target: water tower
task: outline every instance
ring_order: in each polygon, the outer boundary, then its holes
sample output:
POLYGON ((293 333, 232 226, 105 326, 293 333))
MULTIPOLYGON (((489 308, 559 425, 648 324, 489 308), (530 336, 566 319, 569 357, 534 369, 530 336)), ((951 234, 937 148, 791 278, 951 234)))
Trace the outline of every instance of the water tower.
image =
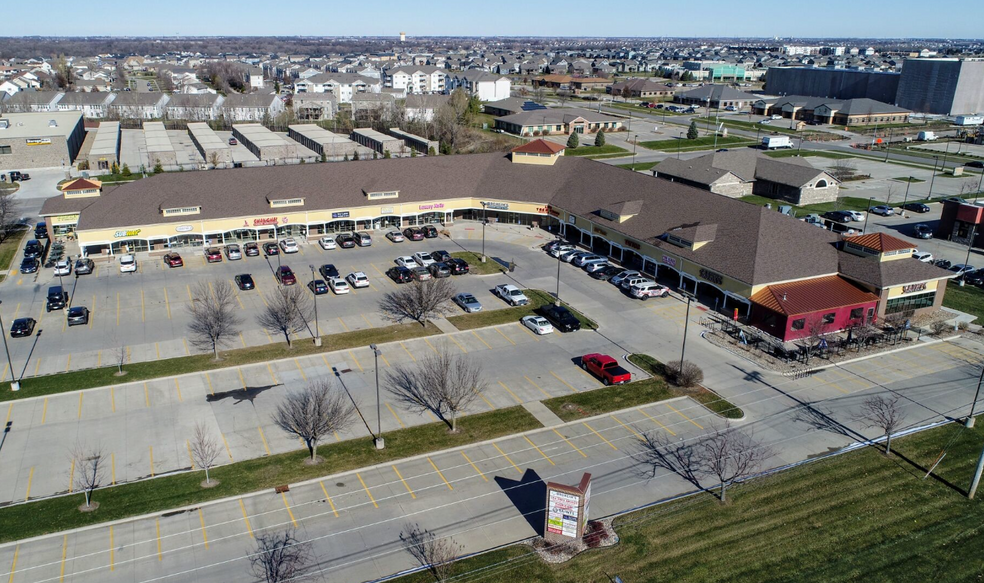
POLYGON ((404 32, 400 32, 399 35, 400 38, 400 42, 405 42, 406 38, 406 33, 404 32))

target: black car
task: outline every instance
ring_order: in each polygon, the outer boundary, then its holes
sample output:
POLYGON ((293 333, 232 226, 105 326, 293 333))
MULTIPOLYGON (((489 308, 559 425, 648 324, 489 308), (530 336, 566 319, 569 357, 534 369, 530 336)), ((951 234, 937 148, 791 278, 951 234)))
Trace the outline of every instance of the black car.
POLYGON ((255 284, 250 274, 241 274, 234 277, 235 281, 240 290, 251 290, 255 288, 255 284))
POLYGON ((451 276, 451 271, 447 265, 440 262, 436 262, 427 267, 434 278, 445 278, 451 276))
POLYGON ((960 197, 949 197, 942 199, 941 203, 942 202, 949 202, 961 204, 968 204, 970 203, 966 200, 960 197))
POLYGON ((43 253, 43 247, 38 240, 32 239, 26 245, 24 249, 24 258, 40 258, 43 253))
POLYGON ((978 286, 984 285, 984 268, 971 272, 965 273, 962 278, 966 284, 978 286))
POLYGON ((330 279, 339 277, 339 272, 336 267, 332 264, 323 264, 319 269, 319 271, 325 280, 330 280, 330 279))
POLYGON ((85 258, 81 258, 76 261, 74 269, 77 276, 79 275, 90 274, 94 271, 94 263, 91 259, 85 258))
POLYGON ((21 273, 34 273, 38 271, 40 263, 37 259, 33 258, 25 258, 20 265, 20 269, 21 273))
POLYGON ((426 225, 420 228, 425 238, 438 238, 438 232, 436 228, 432 225, 426 225))
POLYGON ((68 293, 64 291, 61 286, 53 286, 48 288, 46 300, 46 311, 50 312, 57 309, 64 309, 68 303, 68 293))
POLYGON ((589 276, 595 279, 603 281, 608 281, 610 278, 624 270, 621 266, 610 265, 609 266, 589 274, 589 276))
POLYGON ((828 211, 823 214, 823 217, 830 220, 841 223, 847 223, 852 222, 853 218, 851 214, 845 211, 828 211))
POLYGON ((344 248, 354 248, 356 245, 356 240, 352 234, 341 234, 336 237, 336 241, 339 247, 344 248))
POLYGON ((443 250, 440 250, 431 252, 431 256, 434 261, 444 263, 451 259, 451 255, 447 251, 443 250))
POLYGON ((266 256, 271 256, 279 254, 279 247, 276 242, 268 242, 263 244, 263 249, 266 256))
POLYGON ((553 324, 554 328, 564 332, 578 331, 582 327, 580 322, 565 306, 557 306, 552 304, 543 307, 539 310, 542 315, 553 324))
POLYGON ((10 333, 10 337, 23 337, 30 336, 34 329, 36 322, 33 318, 19 318, 14 320, 11 326, 10 333))
POLYGON ((48 235, 46 226, 46 222, 42 221, 35 226, 35 238, 40 240, 41 239, 47 239, 48 235))
POLYGON ((951 267, 952 263, 948 260, 942 259, 938 259, 940 260, 937 260, 933 263, 934 265, 943 269, 948 269, 951 267))
POLYGON ((933 232, 932 228, 925 224, 921 223, 917 224, 913 227, 914 236, 920 239, 931 239, 933 236, 933 232))
POLYGON ((386 270, 386 275, 398 284, 407 283, 413 280, 413 276, 411 270, 401 266, 396 266, 386 270))
POLYGON ((84 325, 88 324, 89 318, 89 311, 87 307, 83 306, 72 306, 67 313, 67 325, 71 327, 77 325, 84 325))
POLYGON ((329 289, 327 284, 324 280, 316 279, 309 282, 308 286, 311 291, 316 295, 320 295, 328 293, 329 289))
POLYGON ((921 203, 907 203, 901 207, 906 210, 918 213, 927 213, 931 210, 928 205, 921 203))
POLYGON ((469 273, 469 265, 464 259, 458 258, 451 258, 446 264, 449 268, 452 275, 461 275, 469 273))
POLYGON ((971 161, 964 164, 966 167, 979 168, 984 168, 984 161, 974 160, 976 161, 971 161))

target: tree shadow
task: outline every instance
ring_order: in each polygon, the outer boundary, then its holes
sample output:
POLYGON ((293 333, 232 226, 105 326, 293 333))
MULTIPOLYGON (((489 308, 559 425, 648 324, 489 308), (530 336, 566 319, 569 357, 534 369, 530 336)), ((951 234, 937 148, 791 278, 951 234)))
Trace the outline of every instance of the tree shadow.
MULTIPOLYGON (((895 463, 904 470, 903 462, 909 466, 911 470, 916 470, 916 477, 925 478, 930 469, 908 457, 896 449, 893 441, 892 453, 892 457, 895 458, 895 463)), ((934 480, 958 493, 962 496, 968 496, 968 491, 954 484, 936 473, 934 467, 934 472, 928 475, 934 479, 934 480)), ((882 449, 881 454, 885 453, 882 449)))
POLYGON ((494 477, 496 482, 538 535, 543 537, 546 512, 546 484, 533 469, 527 469, 519 481, 499 476, 494 477))
POLYGON ((248 402, 255 405, 254 401, 263 392, 273 389, 276 385, 265 385, 267 386, 248 387, 206 395, 206 401, 211 403, 221 401, 225 399, 234 399, 233 405, 244 402, 248 402))

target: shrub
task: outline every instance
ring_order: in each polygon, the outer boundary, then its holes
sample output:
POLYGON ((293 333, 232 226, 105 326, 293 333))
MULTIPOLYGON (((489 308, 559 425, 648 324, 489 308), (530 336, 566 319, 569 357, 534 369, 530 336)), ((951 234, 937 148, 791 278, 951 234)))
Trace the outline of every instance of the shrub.
POLYGON ((159 174, 163 172, 163 166, 159 159, 157 160, 154 166, 153 170, 154 174, 159 174))
POLYGON ((949 323, 945 321, 940 320, 932 323, 931 328, 934 335, 938 336, 942 336, 952 330, 953 326, 949 323))
POLYGON ((691 387, 702 383, 703 379, 703 374, 702 369, 691 361, 673 361, 666 365, 666 372, 670 379, 677 385, 683 387, 691 387))
POLYGON ((600 147, 604 146, 606 142, 605 133, 603 129, 597 131, 597 133, 595 137, 594 144, 596 147, 600 147))
POLYGON ((129 164, 124 163, 120 172, 121 175, 125 177, 130 177, 132 173, 128 165, 129 164))
POLYGON ((567 142, 567 147, 572 149, 576 149, 579 145, 579 140, 577 132, 572 132, 567 142))
POLYGON ((689 140, 693 140, 698 138, 698 131, 696 121, 692 120, 690 125, 687 131, 686 138, 689 140))

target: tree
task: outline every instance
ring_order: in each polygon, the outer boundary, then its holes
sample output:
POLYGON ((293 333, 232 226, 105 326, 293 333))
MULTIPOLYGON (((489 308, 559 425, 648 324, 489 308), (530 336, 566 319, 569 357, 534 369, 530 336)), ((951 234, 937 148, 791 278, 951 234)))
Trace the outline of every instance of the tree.
POLYGON ((829 326, 821 314, 814 313, 807 317, 806 327, 807 333, 800 345, 808 365, 811 358, 819 351, 829 326))
POLYGON ((274 83, 274 92, 279 95, 281 91, 281 89, 279 81, 275 80, 274 83))
POLYGON ((380 309, 384 316, 398 323, 410 320, 415 321, 425 326, 428 319, 441 316, 450 312, 451 308, 451 301, 456 292, 456 287, 449 278, 433 278, 425 281, 415 281, 407 285, 401 286, 395 291, 386 293, 380 303, 380 309))
POLYGON ((360 158, 358 150, 357 150, 353 152, 352 160, 358 161, 360 158))
POLYGON ((73 488, 84 492, 85 504, 80 509, 84 511, 95 510, 99 505, 92 502, 92 492, 99 487, 105 476, 105 464, 104 455, 101 449, 97 447, 89 447, 78 441, 70 452, 72 464, 72 482, 73 488))
POLYGON ((154 175, 155 174, 159 174, 163 172, 163 166, 160 160, 158 159, 157 159, 153 168, 154 175))
POLYGON ((291 345, 290 333, 302 331, 310 318, 310 298, 300 285, 278 287, 277 293, 273 293, 267 306, 262 310, 257 318, 258 323, 270 332, 283 333, 290 349, 291 345))
POLYGON ((19 223, 20 208, 19 199, 15 198, 13 190, 0 190, 0 241, 6 240, 16 228, 19 223))
POLYGON ((190 449, 194 463, 200 468, 205 471, 206 479, 202 486, 210 487, 219 483, 213 484, 209 476, 209 469, 214 466, 221 452, 218 442, 209 431, 207 426, 202 420, 196 424, 190 444, 190 449))
POLYGON ((124 163, 120 171, 120 174, 125 177, 129 177, 133 174, 129 167, 127 163, 124 163))
POLYGON ((891 455, 891 442, 892 434, 896 432, 904 422, 905 414, 899 403, 901 396, 896 393, 889 396, 872 396, 863 401, 861 411, 854 417, 856 421, 864 422, 866 428, 877 428, 883 431, 886 440, 885 455, 891 455))
POLYGON ((312 558, 309 542, 298 540, 292 528, 288 528, 281 532, 266 532, 256 535, 256 548, 249 556, 251 573, 256 578, 267 583, 284 583, 297 580, 302 570, 312 558))
POLYGON ((692 120, 690 125, 687 131, 686 138, 689 140, 694 140, 698 138, 698 131, 697 127, 696 120, 692 120))
POLYGON ((237 335, 242 321, 235 311, 236 298, 233 288, 228 282, 218 280, 214 282, 200 281, 196 284, 188 310, 191 319, 188 325, 191 343, 198 348, 212 350, 214 360, 220 360, 218 349, 237 335))
POLYGON ((457 432, 457 418, 487 387, 487 381, 483 378, 482 367, 479 362, 449 352, 446 347, 438 351, 436 356, 423 360, 415 369, 400 365, 387 374, 389 392, 415 412, 430 411, 447 424, 452 433, 457 432))
POLYGON ((666 363, 666 371, 668 375, 675 384, 682 387, 691 387, 700 384, 703 380, 703 373, 701 367, 690 361, 681 361, 677 360, 666 363))
POLYGON ((218 151, 213 150, 209 154, 209 163, 214 167, 212 168, 217 168, 219 163, 219 156, 218 151))
POLYGON ((412 556, 420 566, 428 570, 435 578, 438 583, 442 583, 450 579, 454 564, 463 549, 451 536, 438 538, 434 534, 415 523, 407 525, 400 534, 400 539, 403 544, 404 550, 412 556))
POLYGON ((828 169, 828 173, 838 181, 843 182, 854 177, 857 172, 856 165, 849 159, 838 159, 828 169))
POLYGON ((756 472, 765 460, 775 455, 771 448, 755 440, 749 435, 726 424, 723 428, 717 429, 698 444, 702 464, 708 474, 717 478, 720 484, 720 499, 722 503, 726 502, 726 489, 732 483, 750 476, 756 472))
POLYGON ((117 347, 114 350, 114 360, 119 368, 115 376, 121 376, 125 374, 123 368, 129 357, 129 352, 128 348, 124 343, 117 341, 112 344, 117 347))
POLYGON ((857 352, 859 353, 870 340, 878 333, 878 329, 870 321, 851 328, 850 332, 853 339, 857 344, 857 352))
POLYGON ((385 151, 384 149, 383 158, 385 159, 389 159, 391 158, 391 154, 390 150, 386 149, 385 151))
POLYGON ((347 394, 336 388, 329 378, 321 378, 310 383, 303 390, 288 393, 273 415, 273 419, 276 425, 286 432, 295 435, 304 441, 311 455, 310 463, 317 463, 317 445, 325 437, 343 429, 349 421, 354 410, 353 405, 347 394))
POLYGON ((599 129, 595 137, 594 144, 597 147, 602 147, 606 144, 606 139, 605 134, 603 129, 599 129))
POLYGON ((567 147, 571 149, 576 149, 579 144, 579 140, 577 132, 572 132, 567 142, 567 147))

